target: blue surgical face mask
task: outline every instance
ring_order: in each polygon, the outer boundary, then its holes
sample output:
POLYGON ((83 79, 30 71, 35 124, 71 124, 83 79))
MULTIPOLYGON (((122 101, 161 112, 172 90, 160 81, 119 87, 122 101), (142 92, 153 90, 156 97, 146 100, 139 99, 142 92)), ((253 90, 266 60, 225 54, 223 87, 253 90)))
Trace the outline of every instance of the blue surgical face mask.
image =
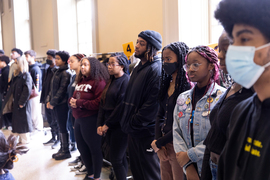
POLYGON ((236 46, 230 45, 228 48, 226 56, 226 67, 228 71, 228 72, 232 77, 234 81, 246 88, 249 88, 254 85, 254 84, 259 78, 264 71, 266 67, 270 65, 270 62, 263 66, 258 65, 254 63, 254 55, 256 50, 262 49, 268 46, 270 46, 270 43, 264 45, 257 48, 256 48, 252 46, 236 46))

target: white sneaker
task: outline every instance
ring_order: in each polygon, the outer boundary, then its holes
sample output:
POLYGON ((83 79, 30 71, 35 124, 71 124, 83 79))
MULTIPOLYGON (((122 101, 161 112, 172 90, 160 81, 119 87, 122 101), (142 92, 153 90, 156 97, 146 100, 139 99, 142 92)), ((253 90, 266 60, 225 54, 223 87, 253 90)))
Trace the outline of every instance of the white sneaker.
POLYGON ((81 169, 83 165, 80 161, 78 164, 78 165, 75 166, 70 168, 72 172, 73 171, 76 171, 81 169))
POLYGON ((84 164, 80 169, 75 172, 76 175, 80 175, 87 174, 87 170, 84 164))

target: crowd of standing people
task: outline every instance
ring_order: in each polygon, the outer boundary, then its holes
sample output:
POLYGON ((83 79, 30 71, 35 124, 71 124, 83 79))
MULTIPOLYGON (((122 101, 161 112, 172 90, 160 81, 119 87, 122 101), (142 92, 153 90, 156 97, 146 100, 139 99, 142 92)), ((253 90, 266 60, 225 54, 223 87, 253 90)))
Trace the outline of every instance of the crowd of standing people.
POLYGON ((218 41, 219 53, 207 46, 201 45, 190 48, 183 42, 170 43, 162 49, 162 38, 159 32, 148 30, 140 32, 136 41, 134 57, 139 59, 133 69, 129 67, 130 62, 124 53, 112 53, 105 65, 94 57, 79 53, 71 56, 66 51, 48 50, 46 63, 42 65, 34 61, 36 54, 32 49, 24 53, 18 48, 11 49, 11 60, 1 49, 0 62, 1 75, 0 80, 0 92, 2 97, 1 118, 1 125, 7 128, 11 126, 14 134, 19 136, 19 145, 25 145, 30 142, 29 133, 35 130, 41 130, 43 126, 43 119, 41 115, 41 104, 44 108, 47 120, 51 128, 51 139, 43 144, 57 148, 60 143, 59 151, 51 156, 56 160, 63 160, 71 157, 70 151, 79 150, 81 156, 70 164, 75 165, 81 162, 78 171, 83 172, 80 168, 84 165, 86 175, 84 179, 100 179, 103 156, 102 143, 104 139, 109 148, 110 159, 117 180, 126 180, 129 165, 134 180, 210 180, 269 179, 269 139, 267 135, 270 127, 268 122, 270 101, 269 69, 270 61, 270 18, 269 1, 265 0, 256 1, 252 0, 236 1, 224 0, 219 3, 215 16, 225 28, 218 41))

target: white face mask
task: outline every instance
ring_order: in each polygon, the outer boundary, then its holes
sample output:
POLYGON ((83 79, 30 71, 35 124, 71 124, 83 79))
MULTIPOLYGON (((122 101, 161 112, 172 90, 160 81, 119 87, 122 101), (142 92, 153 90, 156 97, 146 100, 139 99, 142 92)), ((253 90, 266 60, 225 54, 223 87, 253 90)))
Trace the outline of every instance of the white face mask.
POLYGON ((258 65, 254 63, 254 59, 255 51, 270 46, 270 43, 264 45, 257 48, 256 48, 252 46, 236 46, 230 45, 227 52, 226 57, 226 67, 228 71, 228 73, 232 76, 233 80, 244 87, 249 89, 258 79, 264 71, 266 67, 270 66, 270 62, 263 66, 258 65))

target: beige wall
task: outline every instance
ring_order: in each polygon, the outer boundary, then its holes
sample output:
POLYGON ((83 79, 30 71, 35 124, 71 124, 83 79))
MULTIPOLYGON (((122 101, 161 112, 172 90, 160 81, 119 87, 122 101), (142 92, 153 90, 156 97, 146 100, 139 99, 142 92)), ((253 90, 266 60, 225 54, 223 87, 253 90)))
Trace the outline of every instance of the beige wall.
POLYGON ((37 57, 42 57, 46 56, 46 53, 48 49, 59 49, 57 48, 55 43, 57 36, 54 32, 54 28, 55 28, 53 18, 54 20, 53 13, 53 0, 30 0, 30 14, 31 20, 32 42, 32 49, 34 49, 37 53, 37 57))
POLYGON ((163 17, 162 0, 123 0, 97 0, 98 26, 98 38, 97 40, 99 45, 97 49, 99 53, 121 51, 123 51, 122 44, 133 41, 134 45, 140 32, 148 29, 158 31, 163 37, 163 17))
POLYGON ((14 29, 13 12, 13 7, 10 11, 8 5, 8 0, 4 0, 4 14, 2 17, 2 28, 3 48, 6 54, 7 55, 9 56, 11 52, 11 49, 15 47, 15 34, 14 29))

